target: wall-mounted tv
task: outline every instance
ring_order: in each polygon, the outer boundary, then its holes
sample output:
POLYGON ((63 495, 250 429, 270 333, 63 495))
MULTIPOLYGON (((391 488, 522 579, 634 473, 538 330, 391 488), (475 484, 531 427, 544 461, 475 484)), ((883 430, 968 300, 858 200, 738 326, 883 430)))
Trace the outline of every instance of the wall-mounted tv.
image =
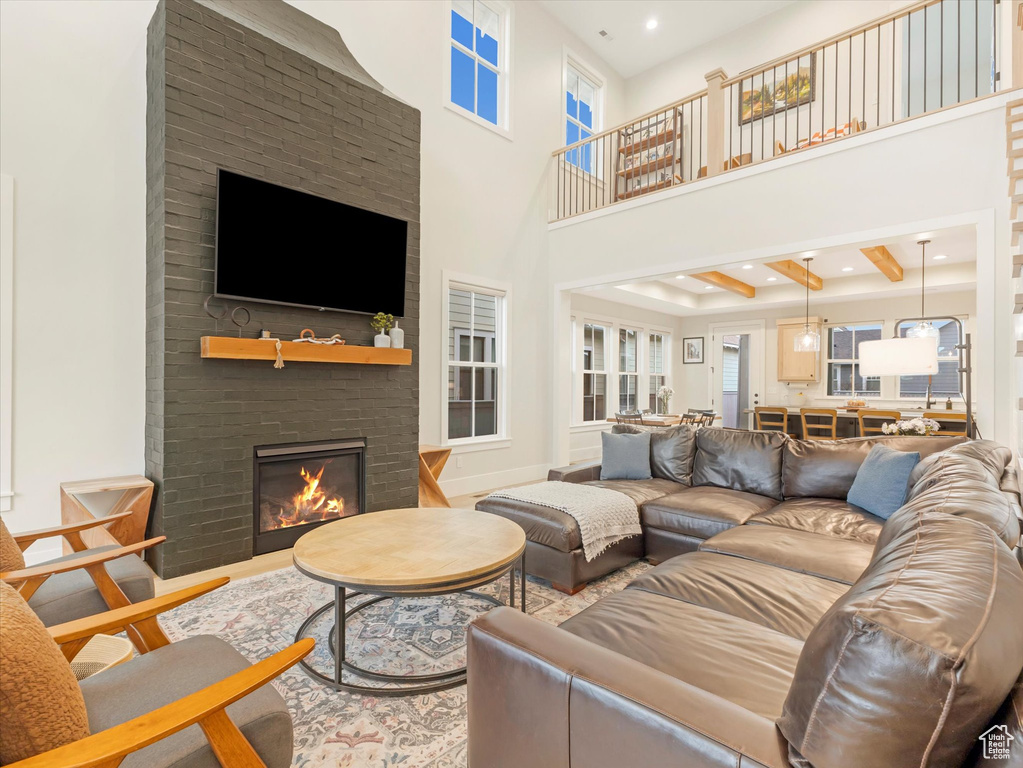
POLYGON ((406 272, 407 226, 405 221, 220 169, 217 178, 215 261, 215 294, 220 297, 329 310, 369 313, 383 312, 404 317, 406 272))

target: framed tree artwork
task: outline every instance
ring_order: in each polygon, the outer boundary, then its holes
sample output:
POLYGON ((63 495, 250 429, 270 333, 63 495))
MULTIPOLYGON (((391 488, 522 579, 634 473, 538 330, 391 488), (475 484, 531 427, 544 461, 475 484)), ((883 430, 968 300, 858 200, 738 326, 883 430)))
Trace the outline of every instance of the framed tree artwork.
POLYGON ((689 337, 683 339, 683 364, 700 364, 704 363, 704 337, 689 337))
POLYGON ((741 81, 738 90, 738 104, 739 126, 803 105, 811 103, 816 97, 816 51, 807 55, 741 81))

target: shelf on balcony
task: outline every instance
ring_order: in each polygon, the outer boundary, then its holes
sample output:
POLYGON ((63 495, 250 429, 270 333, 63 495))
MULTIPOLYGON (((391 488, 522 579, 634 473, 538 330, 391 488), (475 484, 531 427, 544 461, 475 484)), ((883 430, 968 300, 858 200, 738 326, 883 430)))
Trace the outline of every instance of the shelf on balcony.
POLYGON ((670 142, 674 139, 675 135, 674 126, 667 130, 641 140, 632 144, 624 144, 619 147, 619 152, 623 154, 632 154, 636 152, 642 151, 650 147, 670 142))
MULTIPOLYGON (((281 341, 281 354, 285 362, 306 362, 384 365, 412 365, 412 353, 410 349, 398 349, 351 345, 323 345, 303 342, 281 341)), ((275 361, 277 354, 275 342, 268 340, 213 336, 202 336, 201 341, 201 358, 275 361)))
POLYGON ((645 162, 638 166, 626 169, 622 169, 617 172, 618 177, 629 178, 644 175, 651 172, 661 170, 667 170, 680 162, 680 159, 670 156, 645 162))

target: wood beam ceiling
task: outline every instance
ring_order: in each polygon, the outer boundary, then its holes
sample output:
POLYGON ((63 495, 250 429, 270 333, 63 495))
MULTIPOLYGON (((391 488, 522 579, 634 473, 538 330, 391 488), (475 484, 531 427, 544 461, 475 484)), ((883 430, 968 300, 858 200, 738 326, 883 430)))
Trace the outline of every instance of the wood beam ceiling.
POLYGON ((863 254, 892 282, 899 282, 903 280, 903 268, 884 245, 875 246, 860 249, 863 254))
POLYGON ((692 274, 689 276, 694 278, 748 298, 754 298, 756 293, 755 287, 717 271, 692 274))
POLYGON ((803 266, 792 260, 784 260, 780 261, 767 263, 764 265, 804 287, 808 287, 814 291, 820 291, 823 287, 823 279, 819 276, 805 269, 803 266))

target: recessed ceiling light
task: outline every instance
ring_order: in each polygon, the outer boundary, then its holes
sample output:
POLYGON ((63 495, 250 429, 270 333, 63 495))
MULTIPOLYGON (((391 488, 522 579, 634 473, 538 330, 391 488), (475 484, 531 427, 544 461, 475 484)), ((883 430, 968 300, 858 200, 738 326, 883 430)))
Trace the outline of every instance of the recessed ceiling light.
POLYGON ((842 268, 843 273, 844 272, 850 272, 854 271, 854 268, 852 267, 846 267, 842 268))
POLYGON ((682 280, 686 279, 686 275, 677 275, 675 279, 682 280))
POLYGON ((742 269, 747 270, 754 268, 752 264, 746 264, 742 266, 742 269))
POLYGON ((933 257, 934 260, 943 260, 947 258, 947 255, 943 254, 938 254, 933 257))
POLYGON ((777 278, 775 277, 768 277, 767 280, 769 282, 773 282, 777 280, 777 278))
POLYGON ((649 30, 653 30, 657 28, 658 22, 656 18, 652 18, 646 22, 646 28, 649 30))
POLYGON ((707 285, 709 286, 705 286, 705 290, 712 290, 713 288, 713 286, 707 285))

